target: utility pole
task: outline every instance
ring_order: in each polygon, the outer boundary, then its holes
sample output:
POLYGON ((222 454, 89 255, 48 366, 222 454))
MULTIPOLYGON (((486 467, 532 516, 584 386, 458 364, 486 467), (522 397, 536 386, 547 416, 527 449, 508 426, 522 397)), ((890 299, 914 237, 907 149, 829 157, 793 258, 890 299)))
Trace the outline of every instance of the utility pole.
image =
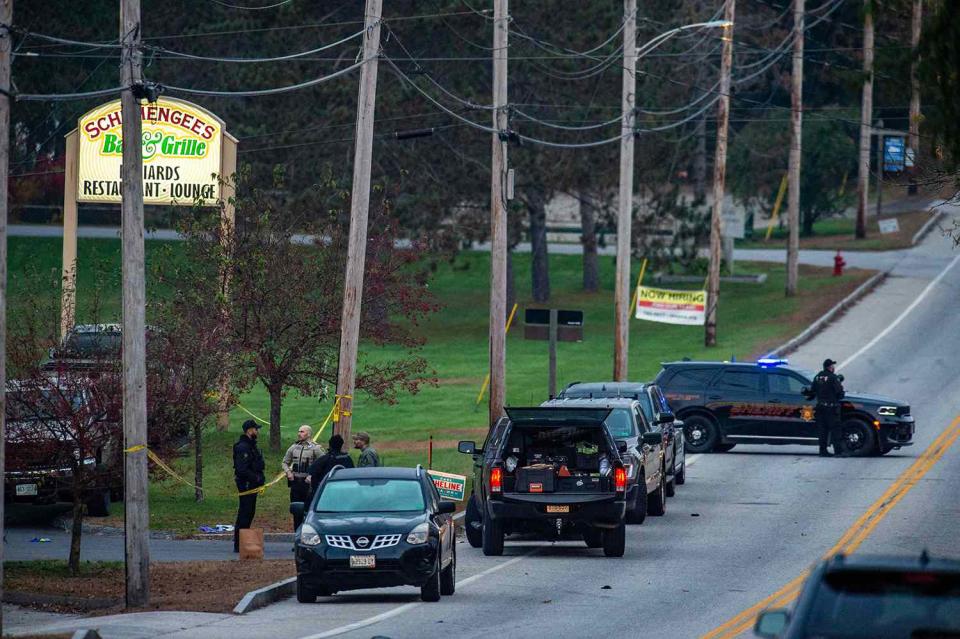
POLYGON ((370 195, 371 171, 381 20, 382 0, 366 0, 365 15, 365 28, 362 53, 365 64, 361 68, 351 200, 351 213, 342 315, 337 390, 337 399, 340 409, 335 431, 348 442, 350 438, 360 322, 370 195))
POLYGON ((494 0, 493 45, 493 124, 491 170, 491 270, 489 324, 489 350, 490 388, 488 410, 489 422, 491 426, 502 416, 505 403, 505 332, 507 281, 507 149, 508 49, 509 11, 508 0, 494 0))
POLYGON ((727 24, 724 28, 721 66, 720 97, 718 104, 717 129, 713 191, 713 205, 711 218, 710 253, 708 276, 707 309, 705 332, 705 346, 715 346, 717 342, 717 317, 721 260, 722 214, 724 199, 728 128, 735 12, 735 0, 725 0, 724 20, 727 24))
POLYGON ((796 295, 798 280, 799 226, 800 212, 800 181, 802 142, 802 115, 803 61, 805 22, 805 0, 794 0, 794 42, 792 66, 791 105, 791 141, 788 164, 788 213, 789 235, 787 250, 787 268, 786 295, 790 297, 796 295))
POLYGON ((634 134, 637 48, 636 43, 636 0, 624 0, 624 22, 623 35, 624 39, 622 85, 622 116, 619 195, 618 204, 615 297, 615 336, 613 377, 615 381, 627 381, 628 372, 631 268, 633 194, 634 174, 634 134))
MULTIPOLYGON (((9 138, 11 58, 11 35, 9 29, 1 29, 0 34, 0 389, 6 389, 6 311, 7 289, 7 237, 9 138)), ((5 438, 6 392, 1 392, 0 397, 0 477, 5 477, 5 438)), ((0 0, 0 24, 11 25, 13 21, 13 0, 0 0)), ((0 539, 5 538, 5 528, 4 519, 5 513, 4 498, 0 495, 0 539)), ((0 600, 3 594, 3 564, 4 544, 0 544, 0 600)), ((3 616, 0 608, 0 636, 3 636, 3 616)))
POLYGON ((858 179, 857 183, 858 201, 855 236, 858 240, 866 237, 866 218, 869 183, 872 110, 873 92, 874 38, 874 24, 873 11, 875 7, 873 0, 864 0, 863 74, 864 78, 863 87, 860 131, 858 179))
POLYGON ((120 78, 121 82, 122 138, 125 142, 122 146, 121 195, 122 257, 122 329, 123 407, 124 450, 124 478, 126 603, 128 607, 143 607, 149 602, 149 523, 145 349, 145 292, 144 221, 142 173, 142 124, 139 99, 135 96, 134 86, 142 83, 141 22, 140 0, 121 0, 120 39, 122 46, 120 78))
POLYGON ((875 216, 879 218, 882 213, 884 157, 885 146, 885 137, 883 133, 884 122, 882 119, 877 121, 877 129, 876 133, 877 143, 877 150, 876 154, 877 162, 876 172, 877 178, 877 199, 876 203, 875 216))
POLYGON ((917 184, 917 164, 919 157, 920 92, 920 86, 918 74, 918 61, 916 54, 918 49, 922 25, 922 0, 913 0, 912 22, 911 29, 911 47, 913 55, 910 72, 911 86, 911 95, 909 111, 909 142, 908 147, 913 155, 912 165, 909 169, 909 179, 908 194, 916 194, 918 189, 917 184))

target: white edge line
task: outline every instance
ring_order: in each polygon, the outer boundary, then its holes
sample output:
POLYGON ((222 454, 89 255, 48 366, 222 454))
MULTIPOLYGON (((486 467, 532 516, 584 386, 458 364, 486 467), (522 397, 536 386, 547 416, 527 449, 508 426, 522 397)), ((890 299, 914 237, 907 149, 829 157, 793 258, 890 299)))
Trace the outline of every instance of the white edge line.
POLYGON ((844 368, 885 337, 915 308, 946 275, 960 259, 960 255, 958 255, 928 284, 917 298, 888 325, 885 329, 843 362, 838 365, 839 368, 844 368))
MULTIPOLYGON (((304 637, 300 639, 325 639, 363 628, 383 621, 423 605, 422 601, 404 604, 380 614, 343 626, 317 634, 304 637)), ((493 566, 477 574, 457 582, 457 587, 462 587, 514 564, 519 562, 535 553, 539 549, 535 549, 529 552, 493 566)))

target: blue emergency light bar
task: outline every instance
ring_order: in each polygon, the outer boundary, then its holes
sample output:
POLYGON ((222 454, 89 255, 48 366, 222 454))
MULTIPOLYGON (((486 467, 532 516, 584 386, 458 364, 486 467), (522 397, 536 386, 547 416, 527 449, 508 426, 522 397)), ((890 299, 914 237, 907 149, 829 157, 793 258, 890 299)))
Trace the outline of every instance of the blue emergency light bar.
POLYGON ((757 365, 763 368, 773 368, 788 365, 788 360, 784 359, 774 358, 761 358, 756 361, 757 365))

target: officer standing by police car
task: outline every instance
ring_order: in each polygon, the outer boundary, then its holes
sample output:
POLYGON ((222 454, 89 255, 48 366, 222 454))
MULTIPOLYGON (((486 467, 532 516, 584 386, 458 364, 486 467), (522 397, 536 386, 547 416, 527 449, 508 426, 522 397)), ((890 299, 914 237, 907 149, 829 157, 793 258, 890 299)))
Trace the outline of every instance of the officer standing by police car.
POLYGON ((842 384, 842 377, 835 374, 836 362, 828 358, 823 363, 823 370, 816 375, 810 390, 810 396, 816 399, 815 417, 818 429, 819 449, 819 455, 826 457, 832 456, 826 448, 832 441, 835 456, 846 456, 846 452, 841 443, 841 435, 839 431, 841 411, 841 401, 844 396, 844 390, 842 384))
POLYGON ((257 438, 261 425, 252 419, 243 423, 243 434, 235 444, 233 448, 233 457, 236 486, 240 494, 237 518, 234 529, 234 552, 239 553, 239 529, 249 529, 255 514, 258 491, 254 490, 262 487, 265 483, 264 471, 265 467, 263 456, 257 445, 257 438), (245 495, 249 491, 255 491, 245 495))
MULTIPOLYGON (((307 471, 311 464, 323 454, 323 448, 311 441, 311 427, 305 424, 300 426, 298 430, 297 441, 290 446, 285 454, 281 465, 287 479, 291 502, 307 502, 310 494, 310 488, 306 480, 308 476, 307 471)), ((293 515, 294 532, 302 524, 303 516, 293 515)))

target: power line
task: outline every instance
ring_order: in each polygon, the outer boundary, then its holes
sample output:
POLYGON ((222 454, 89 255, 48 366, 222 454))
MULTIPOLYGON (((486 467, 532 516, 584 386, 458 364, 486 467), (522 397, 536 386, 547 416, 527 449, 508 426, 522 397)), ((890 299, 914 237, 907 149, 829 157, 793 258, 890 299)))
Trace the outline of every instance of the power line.
POLYGON ((163 47, 148 45, 144 46, 145 50, 163 53, 173 57, 195 60, 228 63, 265 63, 287 61, 301 58, 319 53, 346 43, 363 35, 364 29, 336 41, 310 50, 279 56, 259 58, 221 57, 199 55, 170 50, 163 47))
POLYGON ((280 0, 270 5, 262 6, 251 6, 231 4, 222 0, 209 0, 213 3, 228 8, 242 10, 249 10, 254 11, 272 9, 291 3, 294 0, 280 0))

